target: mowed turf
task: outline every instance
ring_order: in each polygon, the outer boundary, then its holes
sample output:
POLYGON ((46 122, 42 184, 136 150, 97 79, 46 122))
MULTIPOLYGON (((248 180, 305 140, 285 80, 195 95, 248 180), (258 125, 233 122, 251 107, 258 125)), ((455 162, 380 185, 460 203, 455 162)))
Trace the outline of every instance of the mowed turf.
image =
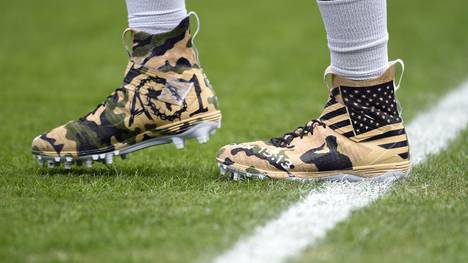
MULTIPOLYGON (((195 1, 188 4, 201 15, 201 33, 196 41, 203 64, 218 94, 223 112, 223 128, 204 146, 191 141, 183 151, 177 151, 172 144, 134 153, 127 162, 118 160, 111 169, 99 164, 94 170, 78 169, 71 171, 39 169, 30 155, 30 141, 38 134, 88 112, 120 85, 127 58, 119 37, 127 22, 124 1, 3 1, 0 5, 0 21, 4 26, 0 46, 0 81, 2 85, 0 127, 0 262, 204 262, 228 248, 242 235, 246 235, 318 185, 276 181, 232 182, 219 176, 213 158, 219 147, 228 143, 277 136, 317 116, 322 108, 328 93, 322 84, 321 75, 328 62, 325 33, 315 1, 301 0, 292 4, 285 1, 195 1)), ((349 254, 354 261, 369 262, 375 261, 377 250, 383 259, 403 250, 414 259, 458 259, 464 256, 462 223, 467 221, 466 203, 457 200, 466 200, 466 139, 459 139, 456 146, 416 169, 415 177, 398 185, 389 195, 336 229, 318 249, 324 252, 323 260, 346 259, 349 254), (374 224, 373 219, 391 218, 400 213, 394 225, 379 223, 366 230, 362 223, 374 224), (443 213, 442 229, 431 216, 436 213, 443 213), (347 242, 363 231, 361 242, 347 242), (437 194, 437 201, 433 194, 425 195, 429 190, 437 194), (361 248, 367 244, 371 253, 361 248), (407 238, 413 234, 422 238, 407 238), (417 249, 422 241, 424 249, 417 249), (439 239, 449 240, 442 244, 439 239)), ((468 25, 468 19, 464 14, 468 4, 462 3, 452 6, 440 1, 420 3, 397 0, 389 2, 390 54, 392 58, 401 57, 407 61, 406 75, 399 94, 407 121, 433 103, 449 89, 463 81, 468 73, 468 37, 461 25, 468 25)), ((303 259, 313 261, 318 250, 310 250, 303 259)))
POLYGON ((392 190, 378 201, 365 209, 355 212, 350 219, 338 225, 325 239, 292 262, 300 263, 313 262, 347 262, 351 263, 372 262, 466 262, 468 258, 467 230, 468 216, 468 182, 467 178, 468 164, 468 131, 465 131, 448 149, 437 156, 432 156, 423 164, 413 169, 411 177, 394 185, 392 190))

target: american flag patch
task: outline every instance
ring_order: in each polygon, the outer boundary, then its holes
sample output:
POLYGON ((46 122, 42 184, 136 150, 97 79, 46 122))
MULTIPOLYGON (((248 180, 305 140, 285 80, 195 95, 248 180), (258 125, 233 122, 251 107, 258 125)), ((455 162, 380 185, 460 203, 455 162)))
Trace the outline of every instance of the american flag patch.
POLYGON ((378 85, 366 87, 351 87, 341 86, 340 88, 343 101, 347 108, 355 134, 357 135, 368 132, 383 126, 401 122, 401 118, 398 113, 393 81, 392 81, 378 85))

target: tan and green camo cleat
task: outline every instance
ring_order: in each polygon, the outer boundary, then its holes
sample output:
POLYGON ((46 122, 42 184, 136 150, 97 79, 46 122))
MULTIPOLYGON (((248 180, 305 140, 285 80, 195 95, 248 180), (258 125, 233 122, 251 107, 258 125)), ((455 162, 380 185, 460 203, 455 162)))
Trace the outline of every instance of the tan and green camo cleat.
POLYGON ((319 119, 311 121, 304 126, 279 138, 274 138, 268 141, 259 141, 237 144, 231 144, 224 147, 217 153, 217 161, 222 174, 229 174, 234 180, 246 178, 307 179, 319 179, 357 181, 365 178, 393 179, 406 175, 410 168, 408 140, 398 106, 395 93, 395 64, 392 64, 382 76, 376 79, 363 81, 355 81, 332 75, 333 83, 328 101, 319 119))
POLYGON ((196 138, 199 143, 205 143, 221 124, 221 113, 218 107, 218 100, 199 62, 197 52, 192 44, 192 37, 189 31, 190 20, 188 16, 173 30, 166 33, 155 35, 129 30, 133 38, 129 61, 122 86, 116 90, 92 112, 77 120, 69 122, 35 138, 32 143, 32 153, 41 165, 45 163, 50 167, 63 163, 65 168, 69 168, 74 163, 92 166, 94 160, 111 164, 114 156, 125 157, 128 153, 151 146, 173 142, 177 148, 183 148, 185 139, 196 138))

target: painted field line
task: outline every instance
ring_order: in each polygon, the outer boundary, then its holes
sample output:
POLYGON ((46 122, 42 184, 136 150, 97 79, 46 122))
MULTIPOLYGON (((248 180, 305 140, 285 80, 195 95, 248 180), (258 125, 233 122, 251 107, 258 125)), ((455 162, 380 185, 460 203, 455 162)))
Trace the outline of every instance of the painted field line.
MULTIPOLYGON (((293 205, 283 212, 275 219, 256 229, 251 235, 241 239, 228 251, 213 260, 216 263, 280 263, 300 253, 325 236, 328 231, 334 228, 336 224, 348 218, 354 210, 367 206, 387 191, 391 186, 393 182, 379 182, 366 181, 357 183, 349 183, 327 182, 317 189, 313 190, 299 202, 293 205)), ((413 165, 423 162, 431 154, 435 154, 444 149, 450 141, 468 125, 468 81, 451 92, 427 111, 416 117, 406 129, 410 138, 411 154, 413 165)))

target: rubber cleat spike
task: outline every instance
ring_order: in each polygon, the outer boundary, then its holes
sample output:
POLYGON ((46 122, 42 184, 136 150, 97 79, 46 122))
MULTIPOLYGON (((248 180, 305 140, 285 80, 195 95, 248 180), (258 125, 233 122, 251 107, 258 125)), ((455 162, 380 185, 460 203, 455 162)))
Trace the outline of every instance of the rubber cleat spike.
POLYGON ((64 167, 65 170, 70 170, 71 168, 71 163, 69 162, 64 162, 63 166, 64 164, 64 167))
POLYGON ((220 164, 219 165, 219 169, 221 174, 224 175, 226 174, 226 169, 224 165, 220 164))
POLYGON ((36 155, 34 156, 38 159, 36 160, 42 160, 42 156, 40 155, 36 155))
POLYGON ((95 155, 92 155, 92 160, 96 160, 95 161, 99 159, 99 157, 96 153, 95 155))
POLYGON ((102 153, 104 154, 100 154, 99 157, 99 159, 105 159, 106 158, 106 154, 102 153))
POLYGON ((93 161, 92 159, 88 159, 87 161, 86 159, 86 167, 91 168, 92 167, 93 161))
POLYGON ((177 150, 178 149, 183 149, 184 147, 184 140, 182 138, 178 137, 172 137, 171 139, 174 144, 177 150))
POLYGON ((108 154, 107 153, 106 158, 105 160, 106 164, 111 165, 113 162, 113 156, 112 154, 108 154))
POLYGON ((239 181, 240 178, 238 172, 233 172, 232 175, 232 179, 235 181, 239 181))
POLYGON ((207 135, 202 136, 196 137, 197 140, 199 144, 204 144, 208 142, 209 140, 209 136, 207 135))
POLYGON ((116 156, 117 156, 121 153, 120 152, 119 150, 115 150, 113 154, 116 156))
POLYGON ((65 161, 70 163, 74 160, 73 159, 72 157, 65 157, 65 161))
POLYGON ((54 161, 56 162, 60 162, 61 158, 59 157, 54 157, 54 161))
POLYGON ((55 166, 55 165, 54 161, 50 160, 46 162, 48 163, 47 164, 48 168, 54 168, 55 166))

